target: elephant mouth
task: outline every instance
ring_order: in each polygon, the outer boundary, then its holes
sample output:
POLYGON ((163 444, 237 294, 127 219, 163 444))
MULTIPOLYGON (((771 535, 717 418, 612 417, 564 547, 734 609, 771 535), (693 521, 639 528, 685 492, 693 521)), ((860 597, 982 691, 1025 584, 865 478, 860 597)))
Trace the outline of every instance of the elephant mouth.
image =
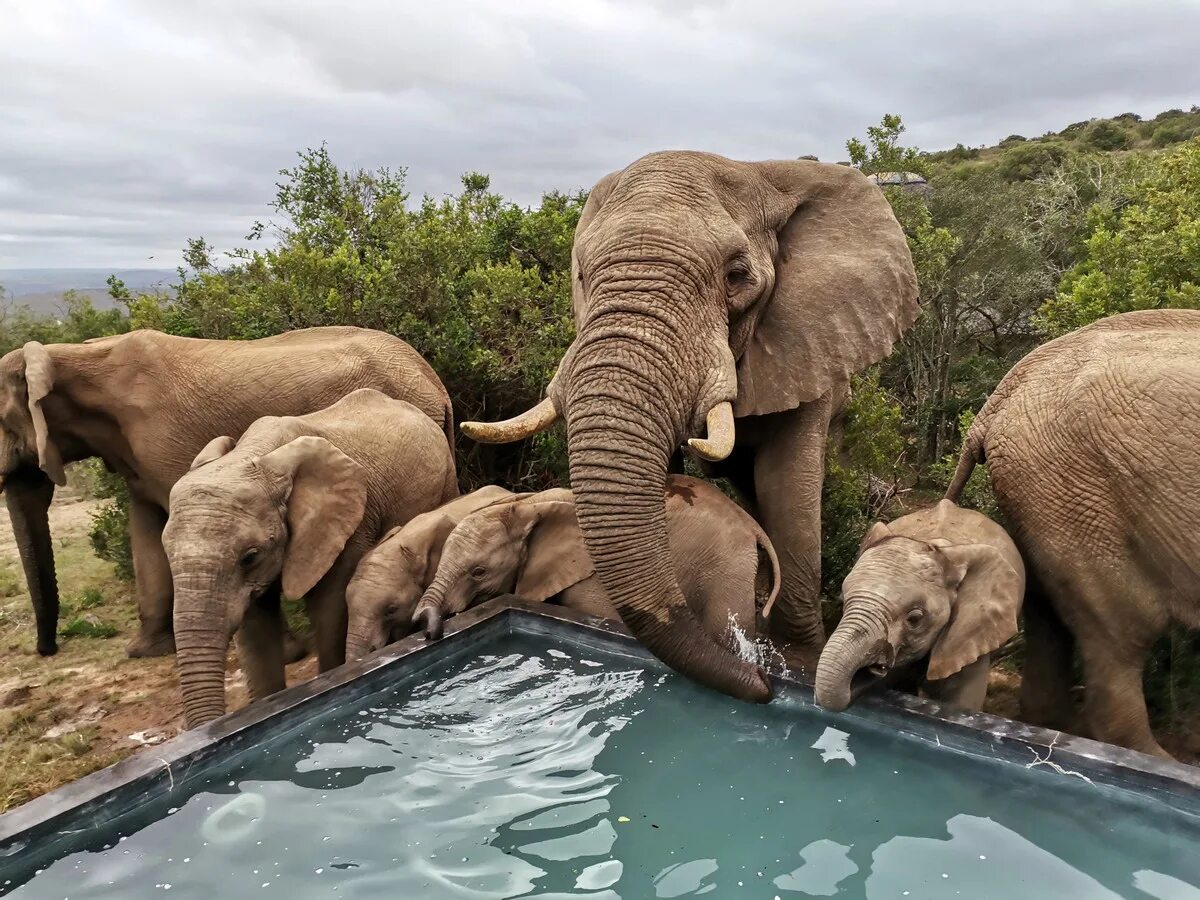
POLYGON ((892 648, 887 643, 877 648, 873 658, 858 669, 852 677, 850 686, 852 700, 885 684, 893 672, 892 648))

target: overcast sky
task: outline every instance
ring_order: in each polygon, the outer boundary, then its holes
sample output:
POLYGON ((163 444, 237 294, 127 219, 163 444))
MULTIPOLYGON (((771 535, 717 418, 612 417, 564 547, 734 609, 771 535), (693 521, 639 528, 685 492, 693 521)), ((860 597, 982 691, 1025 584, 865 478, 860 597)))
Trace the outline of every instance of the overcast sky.
POLYGON ((889 111, 903 114, 912 143, 925 149, 991 143, 1013 132, 1032 136, 1089 117, 1131 111, 1147 114, 1200 102, 1200 0, 1011 0, 1007 2, 728 0, 420 0, 179 0, 0 0, 0 266, 176 266, 185 237, 203 235, 223 250, 239 243, 253 219, 265 217, 277 170, 292 164, 296 150, 326 142, 336 161, 345 166, 407 166, 413 194, 454 192, 465 169, 490 173, 495 189, 524 204, 535 202, 544 189, 575 189, 653 149, 704 149, 742 158, 786 158, 812 152, 831 162, 845 157, 844 142, 889 111))

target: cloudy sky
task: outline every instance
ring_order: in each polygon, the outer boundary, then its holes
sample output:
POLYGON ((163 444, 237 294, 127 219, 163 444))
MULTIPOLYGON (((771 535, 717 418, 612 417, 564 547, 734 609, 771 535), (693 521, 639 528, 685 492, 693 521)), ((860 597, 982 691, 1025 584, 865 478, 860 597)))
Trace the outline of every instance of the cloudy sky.
POLYGON ((1147 114, 1200 102, 1200 71, 1196 58, 1200 0, 1012 0, 1008 2, 836 0, 320 0, 0 0, 0 266, 175 266, 186 237, 202 235, 221 248, 237 245, 253 219, 265 217, 277 170, 292 163, 296 150, 326 142, 339 164, 406 166, 414 194, 452 192, 465 169, 490 173, 495 189, 525 204, 545 190, 577 188, 651 150, 692 147, 748 159, 816 154, 829 161, 844 158, 844 142, 889 111, 902 113, 913 144, 928 149, 993 142, 1013 132, 1034 135, 1094 116, 1131 111, 1147 114))

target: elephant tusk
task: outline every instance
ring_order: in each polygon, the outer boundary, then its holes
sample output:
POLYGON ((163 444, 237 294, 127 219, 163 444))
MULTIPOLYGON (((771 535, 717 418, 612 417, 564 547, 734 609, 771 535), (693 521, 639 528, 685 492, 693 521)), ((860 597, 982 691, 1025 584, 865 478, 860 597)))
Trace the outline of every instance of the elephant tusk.
POLYGON ((708 412, 706 420, 707 438, 690 438, 687 445, 701 458, 713 462, 723 460, 730 455, 734 447, 735 429, 731 402, 726 401, 716 405, 708 412))
POLYGON ((464 434, 476 441, 486 443, 507 443, 530 437, 550 427, 558 419, 559 414, 552 399, 548 397, 529 410, 516 417, 495 423, 475 422, 464 422, 459 425, 464 434))

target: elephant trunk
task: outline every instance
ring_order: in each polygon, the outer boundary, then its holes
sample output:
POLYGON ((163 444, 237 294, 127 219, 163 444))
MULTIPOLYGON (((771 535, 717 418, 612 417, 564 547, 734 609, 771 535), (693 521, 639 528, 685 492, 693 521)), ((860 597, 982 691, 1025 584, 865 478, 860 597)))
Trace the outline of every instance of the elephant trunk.
MULTIPOLYGON (((882 677, 895 660, 893 650, 887 639, 887 622, 882 614, 867 606, 847 610, 838 626, 823 648, 817 668, 814 690, 817 703, 824 708, 833 711, 840 711, 847 708, 865 686, 854 677, 866 666, 877 667, 877 676, 882 677)), ((868 678, 868 683, 874 682, 877 678, 868 678)))
POLYGON ((389 630, 384 622, 372 615, 351 615, 348 622, 346 649, 346 661, 359 660, 389 643, 389 630))
POLYGON ((444 620, 454 612, 447 610, 445 579, 435 577, 434 582, 427 588, 417 605, 413 614, 412 623, 414 629, 423 631, 427 640, 440 640, 444 632, 444 620))
POLYGON ((59 597, 48 517, 48 511, 54 492, 54 483, 40 470, 14 472, 4 483, 6 502, 35 615, 38 653, 44 656, 54 655, 58 650, 56 637, 59 611, 59 597))
POLYGON ((216 580, 210 573, 185 571, 176 572, 174 622, 177 651, 177 666, 187 728, 195 728, 222 715, 226 712, 225 675, 227 654, 231 631, 228 625, 225 605, 216 580))
POLYGON ((665 489, 669 459, 690 427, 698 397, 671 388, 689 368, 682 355, 661 348, 643 336, 663 332, 664 319, 630 315, 631 303, 619 304, 607 323, 599 315, 581 330, 570 372, 566 415, 571 478, 580 528, 602 586, 626 625, 649 650, 674 669, 720 691, 745 700, 764 702, 771 698, 772 687, 764 669, 740 659, 706 633, 685 602, 675 578, 666 532, 665 489))

